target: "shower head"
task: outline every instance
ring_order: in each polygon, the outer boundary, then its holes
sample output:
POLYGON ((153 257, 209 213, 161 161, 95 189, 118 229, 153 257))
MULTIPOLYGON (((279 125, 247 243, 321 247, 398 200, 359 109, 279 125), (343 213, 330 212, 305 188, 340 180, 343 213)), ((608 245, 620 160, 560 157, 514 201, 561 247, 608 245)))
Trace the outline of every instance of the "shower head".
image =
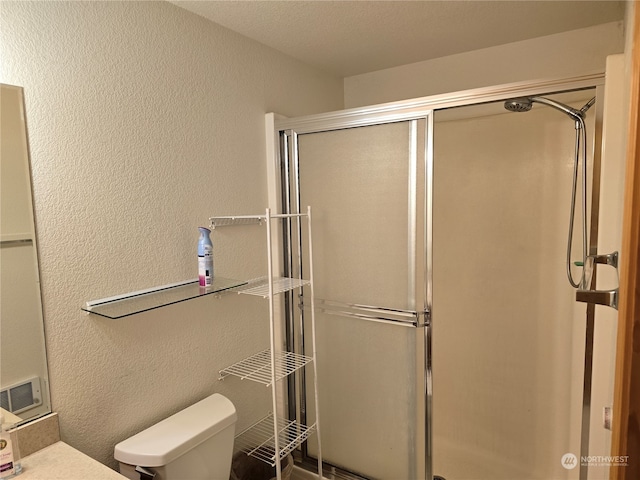
POLYGON ((595 98, 590 101, 581 111, 556 101, 543 97, 534 96, 532 97, 522 97, 508 100, 504 102, 504 108, 513 112, 526 112, 531 110, 533 102, 541 103, 554 108, 565 113, 575 120, 582 119, 584 114, 589 107, 595 102, 595 98))
POLYGON ((521 98, 517 98, 508 100, 504 102, 504 108, 509 111, 514 112, 526 112, 532 109, 532 102, 530 98, 523 97, 521 98))

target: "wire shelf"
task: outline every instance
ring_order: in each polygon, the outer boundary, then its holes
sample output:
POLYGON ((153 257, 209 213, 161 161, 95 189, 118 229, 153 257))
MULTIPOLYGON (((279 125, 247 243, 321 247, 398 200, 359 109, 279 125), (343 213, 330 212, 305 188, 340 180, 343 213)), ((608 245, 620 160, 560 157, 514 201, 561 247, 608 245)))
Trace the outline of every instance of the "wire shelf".
MULTIPOLYGON (((269 386, 273 383, 271 367, 271 350, 267 349, 221 370, 219 379, 221 380, 230 375, 249 380, 269 386)), ((275 372, 276 371, 275 381, 282 379, 311 362, 313 358, 302 355, 289 352, 276 352, 275 372)))
MULTIPOLYGON (((247 286, 238 290, 239 293, 244 294, 258 296, 265 298, 269 298, 269 282, 267 278, 261 278, 248 282, 247 286)), ((273 291, 274 295, 286 292, 309 284, 310 282, 306 280, 290 278, 273 278, 273 291)))
MULTIPOLYGON (((237 435, 235 439, 235 450, 243 452, 274 467, 276 463, 275 447, 274 422, 273 414, 270 414, 249 428, 237 435)), ((283 419, 278 419, 277 424, 279 451, 279 458, 283 458, 306 440, 311 434, 315 432, 316 427, 315 423, 310 426, 301 425, 294 421, 290 421, 283 419)))

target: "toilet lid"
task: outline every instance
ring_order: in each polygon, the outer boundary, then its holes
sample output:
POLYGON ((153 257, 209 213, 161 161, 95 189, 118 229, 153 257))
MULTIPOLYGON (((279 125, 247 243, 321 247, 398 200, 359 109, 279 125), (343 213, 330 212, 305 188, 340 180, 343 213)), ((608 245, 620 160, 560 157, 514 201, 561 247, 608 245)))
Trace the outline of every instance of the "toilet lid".
POLYGON ((157 467, 166 465, 222 430, 236 422, 237 416, 234 405, 225 397, 219 394, 214 394, 131 437, 115 445, 114 455, 115 459, 123 463, 140 466, 157 467))

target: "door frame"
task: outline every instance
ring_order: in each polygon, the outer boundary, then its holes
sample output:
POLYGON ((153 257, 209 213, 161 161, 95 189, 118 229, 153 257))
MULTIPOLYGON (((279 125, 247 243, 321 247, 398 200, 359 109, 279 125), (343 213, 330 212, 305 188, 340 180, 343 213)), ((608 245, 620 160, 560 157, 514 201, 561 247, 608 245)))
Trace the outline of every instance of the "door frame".
POLYGON ((610 469, 610 480, 629 480, 639 478, 640 474, 640 351, 637 346, 640 336, 640 124, 640 7, 636 4, 634 9, 633 36, 631 51, 632 64, 629 77, 630 93, 630 109, 627 142, 622 244, 621 258, 620 297, 616 353, 616 363, 611 456, 629 456, 626 467, 615 467, 610 469))

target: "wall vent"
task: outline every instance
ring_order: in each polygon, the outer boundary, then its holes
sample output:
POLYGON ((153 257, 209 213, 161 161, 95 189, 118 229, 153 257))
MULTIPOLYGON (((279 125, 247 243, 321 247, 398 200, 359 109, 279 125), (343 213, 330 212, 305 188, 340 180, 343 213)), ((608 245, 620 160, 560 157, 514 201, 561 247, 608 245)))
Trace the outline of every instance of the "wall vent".
POLYGON ((41 405, 42 401, 40 377, 34 377, 30 379, 4 388, 0 392, 0 406, 4 409, 14 414, 18 414, 30 409, 41 405))

